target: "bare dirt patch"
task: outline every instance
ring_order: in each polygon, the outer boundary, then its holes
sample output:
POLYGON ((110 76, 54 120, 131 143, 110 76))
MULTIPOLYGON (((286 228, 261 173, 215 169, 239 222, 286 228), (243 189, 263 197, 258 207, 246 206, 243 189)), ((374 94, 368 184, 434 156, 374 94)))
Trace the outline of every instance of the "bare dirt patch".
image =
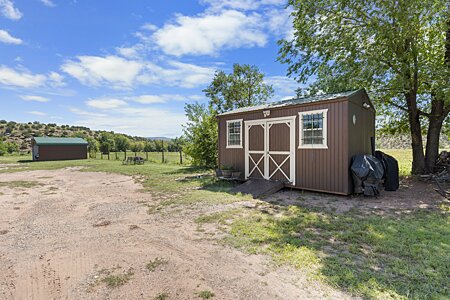
MULTIPOLYGON (((158 205, 158 201, 149 194, 141 192, 142 186, 131 177, 114 174, 87 172, 80 172, 78 168, 67 168, 59 170, 22 172, 3 174, 1 180, 5 182, 24 181, 35 181, 39 184, 26 188, 26 194, 19 188, 2 187, 0 198, 0 229, 7 232, 0 236, 0 299, 151 299, 163 296, 168 299, 198 299, 199 295, 214 295, 212 299, 285 299, 350 298, 346 294, 310 279, 301 271, 283 267, 276 267, 267 256, 249 255, 235 249, 218 244, 212 236, 222 234, 218 231, 199 232, 194 219, 208 208, 182 207, 183 212, 179 214, 148 214, 146 204, 158 205), (107 226, 92 226, 106 220, 110 222, 107 226)), ((221 209, 212 206, 211 210, 221 209)))
POLYGON ((329 212, 340 213, 345 213, 351 210, 356 210, 368 214, 375 214, 379 215, 388 214, 399 214, 410 213, 413 211, 424 209, 430 210, 439 209, 439 205, 444 203, 448 206, 450 202, 440 195, 435 190, 435 184, 412 178, 401 179, 399 191, 391 192, 382 190, 381 195, 377 197, 349 196, 349 197, 318 193, 286 189, 263 200, 274 204, 285 205, 299 205, 304 207, 324 209, 329 212))

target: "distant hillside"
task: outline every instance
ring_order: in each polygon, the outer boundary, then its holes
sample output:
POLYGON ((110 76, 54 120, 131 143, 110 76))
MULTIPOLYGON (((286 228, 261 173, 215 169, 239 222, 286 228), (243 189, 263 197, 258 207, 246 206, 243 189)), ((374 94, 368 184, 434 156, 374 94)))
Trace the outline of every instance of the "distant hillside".
POLYGON ((146 139, 150 140, 154 140, 161 141, 161 140, 166 141, 170 141, 173 139, 166 137, 147 137, 146 139))
MULTIPOLYGON (((0 120, 0 138, 2 138, 8 142, 14 142, 19 145, 21 151, 27 151, 31 149, 31 138, 35 136, 64 137, 92 137, 97 139, 103 131, 90 130, 90 128, 81 126, 59 125, 52 123, 45 124, 36 121, 25 123, 19 123, 11 121, 0 120)), ((145 140, 145 138, 126 135, 130 140, 145 140)))

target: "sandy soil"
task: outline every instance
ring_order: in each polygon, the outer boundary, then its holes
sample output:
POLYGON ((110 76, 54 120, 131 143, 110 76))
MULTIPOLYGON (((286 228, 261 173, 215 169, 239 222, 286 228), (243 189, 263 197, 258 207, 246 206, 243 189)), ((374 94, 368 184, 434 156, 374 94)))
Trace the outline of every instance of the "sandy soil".
POLYGON ((147 214, 145 203, 151 204, 155 201, 150 194, 140 192, 141 186, 130 177, 112 174, 81 172, 74 167, 51 171, 33 171, 1 174, 0 181, 37 181, 40 185, 29 188, 16 188, 0 187, 0 299, 151 299, 164 292, 170 295, 169 299, 199 299, 197 293, 203 290, 212 291, 215 295, 213 299, 348 299, 348 295, 307 278, 301 271, 276 267, 264 256, 248 255, 230 247, 217 244, 212 236, 221 232, 199 232, 194 220, 197 215, 206 212, 190 208, 180 214, 147 214), (131 273, 130 280, 120 287, 110 288, 101 280, 109 274, 117 275, 131 273), (152 272, 145 265, 156 258, 164 259, 167 263, 159 266, 152 272))

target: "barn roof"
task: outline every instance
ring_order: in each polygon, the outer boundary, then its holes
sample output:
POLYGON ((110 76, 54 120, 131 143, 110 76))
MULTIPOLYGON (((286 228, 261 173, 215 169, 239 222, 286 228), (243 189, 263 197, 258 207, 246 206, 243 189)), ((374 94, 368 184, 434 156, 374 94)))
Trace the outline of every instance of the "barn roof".
POLYGON ((356 90, 330 94, 326 94, 311 96, 294 98, 280 101, 272 102, 265 104, 256 106, 252 106, 235 109, 230 111, 219 114, 219 116, 253 111, 273 108, 277 108, 287 106, 309 103, 317 102, 334 100, 340 98, 344 98, 349 97, 363 90, 364 89, 359 89, 361 90, 356 90))
POLYGON ((33 137, 34 141, 35 141, 36 145, 82 145, 88 145, 87 141, 81 138, 70 138, 50 137, 33 137))

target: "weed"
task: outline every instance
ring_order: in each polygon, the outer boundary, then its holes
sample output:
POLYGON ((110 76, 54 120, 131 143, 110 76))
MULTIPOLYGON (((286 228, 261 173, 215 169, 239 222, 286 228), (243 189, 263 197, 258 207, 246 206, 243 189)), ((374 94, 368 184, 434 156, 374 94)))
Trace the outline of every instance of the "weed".
POLYGON ((0 187, 7 187, 12 189, 15 188, 32 188, 38 186, 42 186, 42 184, 36 181, 9 181, 7 182, 0 182, 0 187))
POLYGON ((159 266, 164 265, 168 263, 168 259, 167 261, 166 259, 157 257, 158 258, 156 258, 148 263, 147 262, 146 268, 150 271, 152 272, 156 270, 159 266))
POLYGON ((112 274, 108 275, 101 280, 104 283, 109 287, 112 288, 116 288, 121 286, 125 284, 131 279, 134 274, 132 270, 131 269, 126 272, 127 273, 119 274, 112 274))
POLYGON ((206 290, 202 291, 201 291, 197 293, 197 296, 200 298, 205 299, 209 299, 215 296, 215 294, 213 292, 206 290))
POLYGON ((154 300, 164 300, 169 299, 169 294, 165 292, 158 294, 155 298, 154 296, 154 300))

